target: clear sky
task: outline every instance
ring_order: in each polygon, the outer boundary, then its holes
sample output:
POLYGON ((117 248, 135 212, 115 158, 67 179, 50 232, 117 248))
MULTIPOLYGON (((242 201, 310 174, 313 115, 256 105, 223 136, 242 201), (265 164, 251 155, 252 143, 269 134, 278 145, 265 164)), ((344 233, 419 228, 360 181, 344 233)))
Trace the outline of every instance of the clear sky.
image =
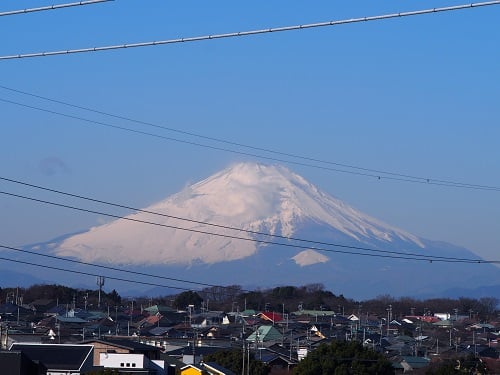
MULTIPOLYGON (((500 5, 396 19, 227 39, 92 53, 0 61, 1 86, 179 130, 328 161, 416 176, 500 187, 500 5)), ((9 103, 5 100, 150 133, 225 148, 242 149, 72 108, 0 88, 0 176, 142 208, 237 161, 259 159, 124 131, 9 103)), ((92 47, 233 32, 344 19, 462 4, 458 1, 292 1, 288 0, 216 1, 117 0, 108 3, 11 16, 0 17, 0 55, 92 47)), ((422 237, 465 246, 485 258, 499 260, 500 192, 444 187, 371 178, 288 164, 294 170, 322 189, 373 216, 422 237)), ((50 239, 102 223, 106 218, 0 195, 0 242, 11 247, 50 239)), ((0 181, 0 190, 77 205, 82 203, 0 181)), ((3 0, 0 11, 51 5, 56 1, 3 0)))

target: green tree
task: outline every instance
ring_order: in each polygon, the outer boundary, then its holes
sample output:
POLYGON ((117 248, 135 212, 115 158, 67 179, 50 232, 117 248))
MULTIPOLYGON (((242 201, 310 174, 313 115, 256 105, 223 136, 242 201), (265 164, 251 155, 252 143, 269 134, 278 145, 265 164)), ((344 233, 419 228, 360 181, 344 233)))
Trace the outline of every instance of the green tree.
POLYGON ((107 298, 111 300, 114 304, 120 304, 121 302, 121 297, 115 289, 113 289, 108 295, 107 293, 107 298))
POLYGON ((280 286, 282 287, 277 287, 273 289, 271 293, 272 297, 276 298, 277 299, 289 299, 297 296, 298 295, 298 291, 296 287, 292 286, 280 286))
POLYGON ((480 359, 476 357, 472 353, 465 357, 461 357, 453 359, 449 359, 444 361, 440 363, 435 363, 430 365, 427 369, 425 373, 427 375, 444 375, 467 374, 489 374, 489 373, 485 365, 480 359))
POLYGON ((260 310, 263 305, 264 307, 264 294, 262 291, 256 290, 257 291, 252 291, 244 293, 241 295, 238 301, 240 306, 245 306, 249 309, 253 309, 260 310))
POLYGON ((359 342, 348 342, 334 341, 329 344, 321 344, 318 348, 307 355, 307 357, 300 362, 293 372, 294 375, 349 375, 353 374, 360 375, 382 375, 395 374, 391 364, 383 355, 364 347, 359 342))
POLYGON ((200 307, 203 300, 196 292, 192 291, 181 292, 175 299, 174 302, 175 307, 179 309, 186 309, 189 305, 193 305, 196 307, 200 307))
POLYGON ((99 369, 101 370, 96 370, 89 373, 86 374, 88 375, 118 375, 119 373, 119 371, 115 369, 99 369))
MULTIPOLYGON (((242 373, 243 359, 242 354, 244 353, 240 350, 234 349, 236 350, 227 350, 219 351, 215 353, 208 355, 204 357, 204 362, 214 362, 236 373, 237 374, 242 373)), ((250 369, 249 373, 253 375, 266 375, 269 373, 269 369, 266 365, 259 361, 255 359, 253 355, 250 356, 249 369, 250 369)))

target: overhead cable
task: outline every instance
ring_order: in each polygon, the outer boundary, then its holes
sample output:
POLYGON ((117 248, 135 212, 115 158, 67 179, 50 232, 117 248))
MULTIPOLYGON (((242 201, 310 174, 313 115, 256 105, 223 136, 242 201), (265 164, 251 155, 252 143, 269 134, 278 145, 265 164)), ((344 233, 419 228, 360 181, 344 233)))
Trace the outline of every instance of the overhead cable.
POLYGON ((0 248, 28 254, 36 256, 43 257, 66 262, 76 264, 98 268, 126 273, 135 275, 161 279, 183 283, 192 284, 200 286, 209 287, 214 287, 226 289, 233 289, 230 287, 226 287, 219 285, 212 284, 193 281, 182 279, 163 276, 131 270, 89 262, 80 261, 59 256, 52 255, 9 246, 0 244, 0 248))
POLYGON ((248 156, 260 159, 265 160, 301 166, 323 170, 360 176, 367 177, 379 180, 389 180, 447 187, 477 190, 500 191, 500 187, 456 182, 436 179, 415 177, 403 177, 404 175, 400 175, 388 172, 384 172, 377 174, 373 172, 369 173, 367 171, 374 171, 366 168, 367 172, 330 167, 325 165, 314 164, 275 157, 268 156, 216 146, 165 136, 158 134, 99 121, 52 110, 22 103, 2 98, 0 98, 0 102, 3 102, 43 112, 92 124, 141 135, 153 137, 158 139, 176 142, 218 151, 226 152, 238 155, 248 156))
MULTIPOLYGON (((110 206, 127 209, 135 212, 139 212, 173 219, 190 223, 199 224, 212 227, 240 232, 255 235, 289 241, 293 241, 317 245, 340 247, 359 250, 370 251, 399 255, 401 254, 415 256, 421 256, 421 254, 402 252, 387 251, 355 246, 344 245, 335 243, 297 238, 251 230, 213 223, 182 217, 167 214, 128 206, 71 193, 45 187, 3 177, 0 176, 0 180, 22 185, 54 193, 110 206)), ((52 202, 41 201, 44 203, 52 204, 52 202)), ((440 258, 448 259, 447 257, 435 257, 440 258)), ((114 216, 116 217, 123 218, 122 216, 114 216)), ((24 198, 23 196, 19 196, 17 197, 24 198)), ((456 260, 460 258, 452 258, 456 260)), ((189 231, 191 229, 184 229, 189 231)), ((3 193, 8 195, 8 193, 3 193)))
POLYGON ((260 34, 273 33, 331 26, 336 26, 344 24, 383 20, 387 19, 414 16, 433 13, 454 11, 459 10, 496 5, 500 4, 500 0, 494 1, 482 2, 437 8, 403 12, 381 15, 363 17, 299 25, 269 28, 263 29, 217 34, 154 41, 95 47, 54 51, 39 52, 23 54, 10 55, 0 56, 0 60, 4 60, 26 58, 62 55, 123 49, 183 43, 192 42, 256 35, 260 34))
MULTIPOLYGON (((95 113, 113 118, 151 127, 207 140, 244 148, 297 159, 302 160, 345 168, 363 172, 360 175, 378 178, 394 177, 404 179, 404 181, 411 182, 444 184, 455 187, 468 188, 476 188, 484 190, 500 190, 500 187, 491 186, 467 183, 441 179, 417 176, 357 166, 336 162, 324 160, 307 156, 283 152, 261 147, 249 145, 241 143, 203 135, 153 123, 124 116, 110 113, 66 102, 55 99, 0 85, 1 89, 59 104, 93 113, 95 113), (370 172, 371 174, 365 174, 364 172, 370 172)), ((222 149, 218 150, 237 153, 241 152, 222 149)), ((350 173, 346 170, 337 170, 333 170, 339 172, 350 173)), ((19 105, 24 105, 20 103, 9 101, 9 103, 19 105)), ((247 154, 247 156, 264 157, 259 155, 247 154)), ((30 106, 29 108, 34 109, 43 110, 39 108, 30 106)), ((172 138, 173 141, 181 142, 182 141, 172 138)), ((203 146, 193 142, 192 144, 198 146, 203 146)), ((279 159, 272 159, 277 161, 286 162, 279 159)), ((50 112, 56 114, 63 115, 62 113, 50 112)), ((77 119, 83 120, 81 117, 77 119)), ((118 130, 126 130, 121 128, 118 130)))
MULTIPOLYGON (((101 275, 88 272, 74 270, 70 270, 58 267, 30 262, 19 260, 11 259, 3 257, 0 257, 0 260, 38 267, 76 274, 98 277, 103 275, 101 275)), ((127 279, 111 276, 106 275, 107 279, 125 282, 144 285, 152 286, 171 289, 183 290, 190 291, 194 289, 190 288, 186 288, 153 283, 136 280, 127 279)))
POLYGON ((231 287, 226 287, 219 285, 211 284, 188 280, 180 279, 172 277, 163 276, 121 268, 94 263, 86 262, 74 259, 71 259, 59 256, 47 254, 43 254, 39 252, 22 249, 15 247, 0 244, 0 248, 2 248, 36 256, 58 260, 65 262, 104 269, 110 271, 115 271, 127 273, 134 275, 141 276, 145 276, 153 278, 179 282, 182 283, 191 284, 208 287, 214 287, 227 289, 231 289, 231 287))
MULTIPOLYGON (((290 248, 294 248, 324 252, 362 256, 385 258, 432 262, 461 263, 500 263, 500 261, 477 259, 437 256, 413 253, 390 251, 338 244, 330 244, 330 246, 340 248, 351 249, 349 250, 344 250, 323 248, 315 246, 307 246, 294 243, 286 243, 260 239, 247 237, 243 237, 220 233, 216 233, 197 229, 181 227, 173 225, 165 224, 129 217, 124 217, 117 215, 94 210, 63 204, 3 191, 0 191, 0 194, 54 206, 66 208, 82 212, 96 214, 136 223, 140 223, 160 227, 219 237, 256 243, 264 245, 275 245, 290 248), (365 253, 351 250, 356 250, 367 251, 365 253)), ((302 241, 308 242, 306 239, 302 241)))
POLYGON ((24 9, 11 11, 0 12, 0 16, 6 16, 22 14, 51 10, 53 10, 78 6, 90 5, 98 3, 109 2, 115 0, 90 0, 86 1, 83 1, 71 3, 62 4, 58 4, 54 5, 41 7, 24 9))

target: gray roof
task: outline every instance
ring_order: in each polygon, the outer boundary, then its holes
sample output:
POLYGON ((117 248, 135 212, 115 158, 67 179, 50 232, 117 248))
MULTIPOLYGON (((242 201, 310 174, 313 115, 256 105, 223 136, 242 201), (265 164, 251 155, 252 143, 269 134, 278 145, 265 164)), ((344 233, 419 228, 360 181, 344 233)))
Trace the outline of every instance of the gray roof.
POLYGON ((87 340, 83 342, 90 344, 94 342, 99 342, 105 344, 112 345, 133 351, 155 351, 160 349, 153 346, 142 343, 137 341, 126 339, 111 339, 101 340, 87 340))
POLYGON ((223 367, 214 362, 204 362, 203 365, 203 367, 205 367, 209 369, 213 369, 217 371, 226 375, 236 375, 235 373, 230 370, 223 367))
POLYGON ((169 327, 156 327, 148 331, 151 335, 158 336, 162 336, 173 328, 169 327))
POLYGON ((82 324, 87 323, 87 321, 83 319, 76 317, 70 317, 60 316, 56 316, 55 319, 62 323, 75 323, 82 324))
POLYGON ((402 356, 402 361, 406 362, 409 365, 414 369, 422 368, 427 366, 430 362, 429 358, 418 357, 412 356, 402 356))

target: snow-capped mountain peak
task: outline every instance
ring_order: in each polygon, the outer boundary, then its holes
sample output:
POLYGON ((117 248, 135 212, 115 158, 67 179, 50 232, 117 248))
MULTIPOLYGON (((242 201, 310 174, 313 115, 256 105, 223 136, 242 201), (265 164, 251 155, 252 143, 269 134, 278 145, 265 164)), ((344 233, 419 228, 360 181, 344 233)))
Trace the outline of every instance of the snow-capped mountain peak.
MULTIPOLYGON (((124 220, 119 220, 93 228, 89 231, 66 239, 56 250, 59 255, 72 256, 88 261, 100 261, 139 264, 172 264, 215 263, 242 259, 256 253, 260 247, 253 240, 256 236, 246 231, 258 231, 292 238, 305 226, 314 224, 363 243, 402 241, 424 248, 423 243, 415 236, 383 223, 360 212, 339 200, 323 192, 300 176, 282 166, 251 163, 239 163, 232 166, 184 189, 180 192, 145 209, 145 210, 196 221, 192 222, 139 212, 129 216, 136 219, 155 222, 166 226, 189 229, 185 230, 143 224, 124 220), (227 228, 207 226, 195 222, 204 222, 216 224, 227 228), (216 235, 199 233, 199 231, 220 234, 216 235), (229 227, 242 229, 244 231, 233 231, 229 227), (235 240, 234 236, 244 238, 235 240)), ((321 256, 317 262, 324 262, 321 256)))

